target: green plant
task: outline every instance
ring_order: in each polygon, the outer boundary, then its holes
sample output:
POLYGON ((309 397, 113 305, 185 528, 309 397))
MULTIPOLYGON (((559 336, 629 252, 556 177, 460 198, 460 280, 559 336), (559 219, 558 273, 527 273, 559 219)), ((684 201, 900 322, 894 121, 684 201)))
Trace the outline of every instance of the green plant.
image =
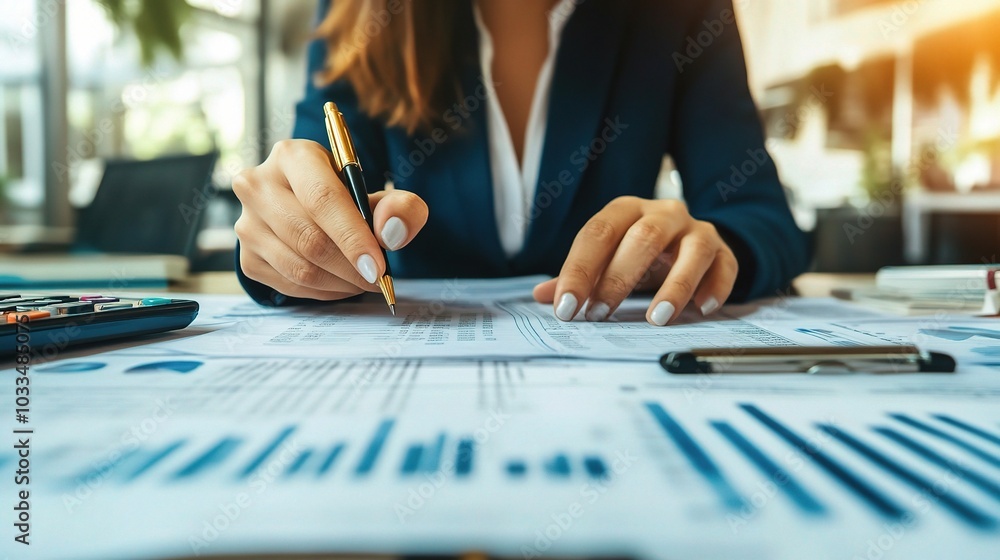
POLYGON ((121 32, 134 32, 139 42, 142 65, 149 66, 155 61, 158 52, 165 51, 179 61, 183 56, 184 46, 180 34, 180 29, 192 12, 191 6, 184 0, 94 0, 106 10, 109 18, 121 32))
POLYGON ((864 152, 862 171, 860 181, 861 187, 870 199, 885 199, 885 197, 894 198, 895 194, 892 187, 895 174, 893 169, 890 142, 884 138, 876 130, 871 130, 865 135, 864 144, 864 152))

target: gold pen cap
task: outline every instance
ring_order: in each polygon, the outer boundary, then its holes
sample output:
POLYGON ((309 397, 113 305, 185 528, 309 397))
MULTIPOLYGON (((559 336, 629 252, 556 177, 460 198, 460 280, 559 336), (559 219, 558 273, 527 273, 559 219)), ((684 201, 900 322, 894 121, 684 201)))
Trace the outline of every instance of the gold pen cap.
POLYGON ((326 124, 335 164, 339 173, 348 164, 360 165, 355 148, 343 115, 338 109, 334 102, 326 102, 323 107, 326 119, 326 124))

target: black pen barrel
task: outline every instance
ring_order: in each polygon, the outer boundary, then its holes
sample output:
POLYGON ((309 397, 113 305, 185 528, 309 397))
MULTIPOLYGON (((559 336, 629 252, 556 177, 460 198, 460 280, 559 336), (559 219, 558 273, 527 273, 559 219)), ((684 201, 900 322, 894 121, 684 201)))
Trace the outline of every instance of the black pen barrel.
MULTIPOLYGON (((355 163, 349 163, 343 167, 341 175, 344 183, 361 214, 367 223, 370 230, 375 234, 373 217, 365 182, 362 171, 359 165, 355 163)), ((386 264, 385 274, 391 276, 391 272, 386 252, 383 247, 381 251, 386 264)))

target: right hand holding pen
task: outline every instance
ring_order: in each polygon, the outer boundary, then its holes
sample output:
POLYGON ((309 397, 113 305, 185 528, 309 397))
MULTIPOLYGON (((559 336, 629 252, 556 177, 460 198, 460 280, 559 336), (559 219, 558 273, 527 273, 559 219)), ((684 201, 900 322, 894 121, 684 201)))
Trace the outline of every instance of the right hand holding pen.
POLYGON ((409 243, 426 223, 428 212, 427 205, 415 194, 402 190, 378 191, 369 196, 378 238, 372 234, 331 164, 329 152, 318 143, 307 140, 285 140, 277 143, 266 160, 259 166, 242 171, 233 178, 233 191, 242 203, 243 211, 234 228, 240 242, 240 266, 245 275, 288 296, 321 300, 336 300, 379 289, 374 283, 386 270, 379 244, 391 251, 400 249, 409 243))

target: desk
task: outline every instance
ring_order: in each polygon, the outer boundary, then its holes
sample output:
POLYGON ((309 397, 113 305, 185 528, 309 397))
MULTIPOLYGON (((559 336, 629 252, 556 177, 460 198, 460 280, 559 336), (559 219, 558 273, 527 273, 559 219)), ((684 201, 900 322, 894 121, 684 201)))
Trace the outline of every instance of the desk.
MULTIPOLYGON (((57 507, 44 521, 62 539, 42 541, 68 550, 82 541, 96 550, 139 551, 155 545, 177 558, 189 558, 211 543, 213 553, 236 559, 301 558, 297 555, 238 554, 253 549, 339 549, 353 544, 390 549, 479 546, 512 551, 511 557, 533 555, 565 535, 560 553, 635 554, 637 558, 662 558, 666 549, 680 557, 745 557, 783 559, 829 555, 831 549, 859 557, 890 526, 870 495, 887 496, 887 505, 911 516, 911 496, 953 472, 945 465, 907 451, 901 440, 971 461, 960 453, 988 444, 967 427, 991 437, 999 424, 995 370, 971 368, 954 376, 666 375, 655 361, 657 347, 738 338, 764 344, 869 341, 923 334, 924 321, 851 321, 851 308, 809 304, 797 309, 780 302, 729 330, 697 320, 664 332, 640 323, 642 314, 632 314, 633 325, 562 326, 544 313, 519 312, 515 305, 474 311, 498 319, 490 326, 471 330, 461 322, 483 291, 471 291, 466 300, 423 328, 386 318, 384 307, 375 300, 377 315, 350 320, 253 312, 212 315, 189 337, 181 333, 158 348, 78 361, 67 372, 99 362, 102 372, 89 375, 38 375, 41 397, 54 418, 37 445, 64 451, 58 462, 40 461, 39 484, 57 483, 47 495, 58 501, 74 478, 95 471, 94 460, 120 448, 130 421, 145 435, 129 462, 114 460, 98 476, 111 478, 75 511, 57 507), (461 345, 496 327, 500 318, 534 325, 520 340, 512 335, 472 356, 461 345), (102 526, 127 526, 123 537, 83 540, 102 526), (826 441, 821 461, 801 451, 809 441, 826 441), (898 471, 928 473, 907 491, 898 471), (570 359, 601 346, 610 349, 597 359, 570 359), (453 327, 476 336, 448 336, 442 344, 439 331, 453 327), (921 421, 942 434, 966 431, 947 440, 919 428, 921 421), (733 537, 734 524, 745 520, 752 532, 733 537), (172 404, 166 422, 158 419, 160 402, 172 404), (420 339, 437 354, 418 354, 420 339), (544 334, 550 354, 532 341, 544 334), (779 465, 796 460, 792 475, 779 465), (956 450, 953 439, 970 443, 956 450)), ((957 557, 995 559, 997 533, 982 531, 974 514, 957 514, 942 501, 891 546, 899 558, 957 557)), ((794 282, 799 293, 819 297, 833 288, 872 285, 871 275, 808 274, 794 282)), ((210 294, 240 293, 234 273, 197 274, 173 288, 210 294)), ((977 509, 983 490, 965 478, 954 482, 977 509)), ((346 558, 351 556, 314 554, 302 558, 346 558)))
MULTIPOLYGON (((828 297, 834 288, 848 288, 853 289, 874 287, 874 275, 868 274, 843 274, 807 273, 800 276, 793 282, 793 286, 798 294, 804 297, 828 297)), ((230 272, 210 272, 192 275, 187 280, 171 286, 168 291, 176 293, 228 294, 242 294, 243 291, 234 273, 230 272)))

